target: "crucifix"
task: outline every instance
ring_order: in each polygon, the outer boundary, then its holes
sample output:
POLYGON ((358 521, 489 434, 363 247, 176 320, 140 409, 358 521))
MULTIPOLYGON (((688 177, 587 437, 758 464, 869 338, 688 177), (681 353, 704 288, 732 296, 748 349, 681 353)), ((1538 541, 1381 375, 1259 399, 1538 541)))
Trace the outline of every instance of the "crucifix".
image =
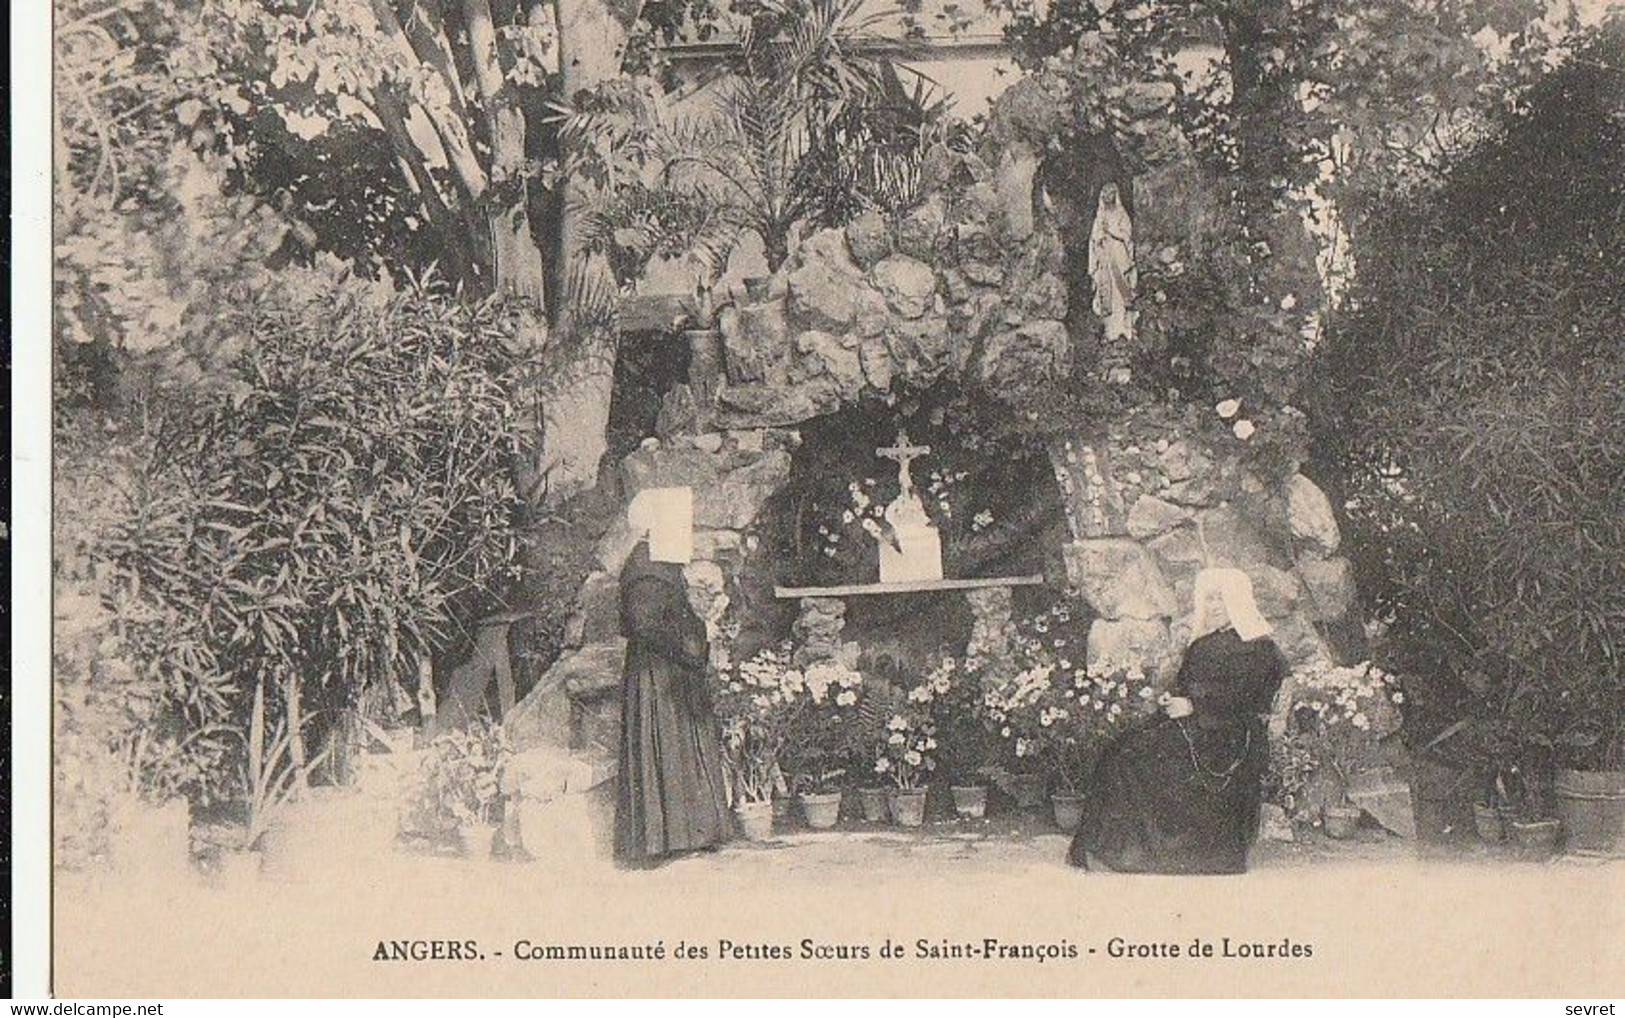
POLYGON ((892 459, 898 463, 901 494, 906 495, 912 492, 913 488, 909 467, 913 459, 928 455, 931 451, 931 446, 911 445, 906 432, 899 432, 895 446, 877 448, 877 454, 882 457, 892 459))
POLYGON ((941 539, 912 483, 909 468, 913 459, 929 454, 931 447, 911 444, 905 432, 899 432, 895 446, 877 448, 877 455, 898 462, 900 492, 884 512, 885 530, 876 534, 879 548, 880 577, 882 584, 942 580, 941 539))

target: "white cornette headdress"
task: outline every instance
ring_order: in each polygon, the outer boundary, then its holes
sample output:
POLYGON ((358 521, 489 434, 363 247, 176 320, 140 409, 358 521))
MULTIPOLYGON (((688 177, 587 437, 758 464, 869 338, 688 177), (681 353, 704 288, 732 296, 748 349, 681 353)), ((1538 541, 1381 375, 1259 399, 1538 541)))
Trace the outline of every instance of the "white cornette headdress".
POLYGON ((693 489, 686 487, 677 487, 644 489, 635 496, 628 508, 628 521, 634 533, 648 536, 651 561, 688 564, 693 557, 693 489))
POLYGON ((1194 589, 1195 612, 1192 629, 1192 640, 1223 627, 1226 620, 1213 618, 1207 606, 1209 592, 1218 589, 1229 623, 1244 641, 1251 641, 1270 635, 1274 629, 1257 608, 1250 577, 1241 569, 1226 567, 1210 567, 1200 571, 1195 578, 1194 589))

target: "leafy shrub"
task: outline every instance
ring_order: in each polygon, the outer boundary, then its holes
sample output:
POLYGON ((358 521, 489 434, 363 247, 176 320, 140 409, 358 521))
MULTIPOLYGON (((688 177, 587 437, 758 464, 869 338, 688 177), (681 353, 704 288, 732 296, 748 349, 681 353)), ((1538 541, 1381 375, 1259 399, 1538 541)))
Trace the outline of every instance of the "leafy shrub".
MULTIPOLYGON (((221 389, 156 404, 118 444, 124 481, 101 488, 94 512, 80 513, 76 562, 59 562, 57 571, 83 577, 91 599, 110 615, 98 654, 127 661, 131 703, 147 704, 124 728, 104 726, 96 737, 105 744, 140 735, 178 745, 188 764, 176 773, 152 771, 148 779, 205 798, 222 791, 235 769, 222 763, 246 744, 225 734, 246 725, 253 692, 262 687, 288 712, 288 732, 303 732, 304 716, 369 703, 398 710, 409 702, 397 682, 421 660, 453 641, 468 619, 501 591, 515 567, 517 496, 510 475, 527 411, 516 402, 522 371, 506 345, 511 330, 498 304, 465 305, 416 287, 398 294, 383 286, 288 271, 270 288, 219 312, 242 349, 221 389)), ((99 449, 87 448, 65 471, 93 470, 99 449)), ((291 763, 303 768, 304 748, 296 739, 291 763)), ((70 476, 67 490, 95 487, 70 476)))
POLYGON ((1625 763, 1625 683, 1620 666, 1625 614, 1625 392, 1625 310, 1618 269, 1625 261, 1625 194, 1618 171, 1625 159, 1625 70, 1616 29, 1537 84, 1490 138, 1450 172, 1440 190, 1418 195, 1374 221, 1360 250, 1351 312, 1330 329, 1314 416, 1324 464, 1346 489, 1361 585, 1388 626, 1386 666, 1408 676, 1406 722, 1413 744, 1503 767, 1617 767, 1625 763))

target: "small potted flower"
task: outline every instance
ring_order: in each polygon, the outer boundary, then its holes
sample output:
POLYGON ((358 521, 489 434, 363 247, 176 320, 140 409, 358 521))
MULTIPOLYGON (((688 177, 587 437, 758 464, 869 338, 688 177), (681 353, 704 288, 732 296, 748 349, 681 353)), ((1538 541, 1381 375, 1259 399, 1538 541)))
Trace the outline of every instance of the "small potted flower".
POLYGON ((749 659, 714 673, 713 698, 718 719, 731 800, 741 832, 749 840, 766 840, 772 837, 774 792, 784 785, 780 762, 788 730, 805 677, 790 665, 789 647, 762 650, 749 659))
POLYGON ((413 831, 456 846, 463 856, 476 859, 490 856, 503 804, 503 778, 513 755, 500 725, 478 717, 465 730, 451 730, 435 738, 423 760, 420 785, 411 810, 410 827, 413 831))
POLYGON ((846 773, 856 747, 861 743, 858 705, 863 678, 859 672, 836 661, 820 661, 806 666, 798 693, 798 706, 788 725, 783 754, 783 765, 790 774, 807 822, 814 829, 828 829, 838 822, 843 791, 838 782, 846 773))
POLYGON ((1001 763, 988 768, 989 775, 1014 802, 1018 809, 1032 809, 1042 805, 1044 796, 1044 764, 1041 758, 1040 705, 1047 698, 1055 665, 1048 663, 1034 663, 1007 678, 988 676, 983 687, 983 715, 985 724, 999 738, 1003 751, 1001 763))
POLYGON ((1403 700, 1391 678, 1367 662, 1351 666, 1313 664, 1299 671, 1294 680, 1295 704, 1288 722, 1288 735, 1305 744, 1320 768, 1309 783, 1320 788, 1322 830, 1331 838, 1346 839, 1356 835, 1364 812, 1348 798, 1352 777, 1364 769, 1382 764, 1381 738, 1399 729, 1397 703, 1403 700))
POLYGON ((923 823, 927 792, 926 783, 936 767, 935 752, 937 748, 934 725, 927 714, 916 709, 905 707, 893 713, 885 722, 885 737, 874 765, 876 773, 885 776, 893 785, 890 800, 891 815, 897 824, 907 827, 920 827, 923 823))
POLYGON ((909 701, 929 711, 941 740, 949 749, 941 763, 950 789, 956 814, 962 819, 980 819, 986 815, 988 764, 997 750, 982 718, 981 660, 972 654, 962 660, 946 656, 908 695, 909 701))

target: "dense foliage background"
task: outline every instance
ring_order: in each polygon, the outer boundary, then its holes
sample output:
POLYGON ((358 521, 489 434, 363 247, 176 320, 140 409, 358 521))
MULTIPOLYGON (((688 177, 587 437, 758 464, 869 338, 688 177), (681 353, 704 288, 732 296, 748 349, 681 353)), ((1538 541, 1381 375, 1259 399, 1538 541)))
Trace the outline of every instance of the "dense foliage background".
POLYGON ((1319 395, 1312 417, 1326 473, 1346 485, 1354 552, 1372 611, 1388 622, 1391 665, 1417 687, 1407 717, 1414 740, 1504 760, 1619 767, 1625 752, 1625 692, 1620 657, 1625 640, 1625 333, 1625 37, 1616 27, 1536 84, 1435 187, 1418 188, 1373 216, 1355 252, 1358 270, 1346 313, 1335 319, 1318 371, 1319 395))

